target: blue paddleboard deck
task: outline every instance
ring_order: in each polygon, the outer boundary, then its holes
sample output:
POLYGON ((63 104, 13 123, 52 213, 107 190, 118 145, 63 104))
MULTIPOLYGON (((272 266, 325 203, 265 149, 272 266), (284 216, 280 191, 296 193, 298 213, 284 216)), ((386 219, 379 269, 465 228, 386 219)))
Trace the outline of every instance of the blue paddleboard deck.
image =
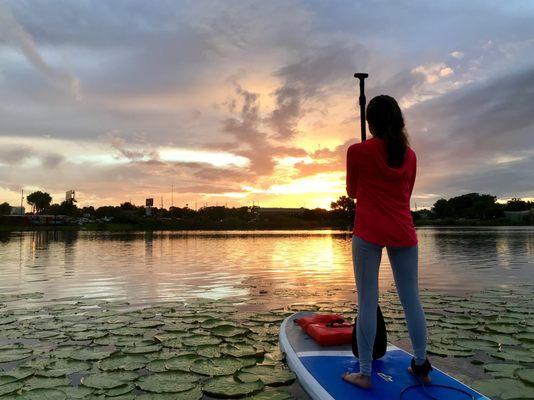
MULTIPOLYGON (((285 353, 287 362, 290 368, 296 375, 300 383, 313 400, 360 400, 399 399, 402 391, 406 388, 419 383, 407 370, 412 356, 404 350, 389 344, 387 352, 383 358, 373 361, 372 383, 373 387, 369 390, 361 389, 341 379, 344 372, 359 372, 358 359, 354 357, 350 345, 321 347, 294 322, 298 318, 312 314, 308 312, 301 312, 286 318, 282 324, 280 331, 280 342, 281 350, 285 353)), ((490 400, 488 398, 443 372, 435 368, 431 374, 432 384, 425 387, 416 387, 405 391, 402 400, 429 400, 425 392, 438 399, 449 400, 490 400), (434 385, 444 385, 450 388, 443 388, 434 385)))

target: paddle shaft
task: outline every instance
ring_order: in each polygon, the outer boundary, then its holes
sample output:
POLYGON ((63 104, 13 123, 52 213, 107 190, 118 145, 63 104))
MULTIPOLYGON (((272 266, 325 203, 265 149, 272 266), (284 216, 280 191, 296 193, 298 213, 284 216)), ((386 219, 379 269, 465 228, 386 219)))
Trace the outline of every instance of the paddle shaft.
POLYGON ((366 73, 355 73, 354 76, 355 78, 359 79, 359 86, 360 90, 359 99, 360 110, 361 130, 361 140, 362 142, 366 140, 366 128, 365 109, 366 101, 365 92, 364 81, 369 75, 366 73))

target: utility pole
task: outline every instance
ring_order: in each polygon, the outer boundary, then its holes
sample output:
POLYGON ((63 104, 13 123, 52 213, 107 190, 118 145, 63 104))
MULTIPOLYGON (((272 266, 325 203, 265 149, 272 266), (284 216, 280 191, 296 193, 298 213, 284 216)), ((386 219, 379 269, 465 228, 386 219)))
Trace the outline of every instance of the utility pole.
POLYGON ((23 208, 24 192, 22 188, 21 190, 21 201, 20 214, 22 217, 23 213, 23 208))
POLYGON ((174 186, 172 183, 171 188, 171 207, 174 207, 174 195, 173 197, 174 191, 174 186))

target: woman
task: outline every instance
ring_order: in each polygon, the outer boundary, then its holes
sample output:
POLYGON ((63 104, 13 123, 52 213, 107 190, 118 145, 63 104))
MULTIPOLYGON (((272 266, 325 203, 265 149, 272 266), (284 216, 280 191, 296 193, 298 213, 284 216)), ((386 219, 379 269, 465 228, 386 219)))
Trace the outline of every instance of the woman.
POLYGON ((416 155, 409 145, 403 115, 395 99, 386 95, 380 95, 370 101, 367 108, 367 120, 372 138, 364 142, 351 145, 348 150, 346 183, 348 196, 357 200, 355 223, 352 242, 353 261, 358 295, 357 337, 360 369, 360 373, 346 373, 342 379, 363 388, 371 388, 372 347, 375 339, 378 298, 378 274, 383 247, 386 247, 399 297, 404 310, 414 354, 409 371, 426 383, 430 382, 429 372, 433 370, 426 356, 426 323, 418 292, 418 242, 410 210, 410 199, 416 177, 416 155))

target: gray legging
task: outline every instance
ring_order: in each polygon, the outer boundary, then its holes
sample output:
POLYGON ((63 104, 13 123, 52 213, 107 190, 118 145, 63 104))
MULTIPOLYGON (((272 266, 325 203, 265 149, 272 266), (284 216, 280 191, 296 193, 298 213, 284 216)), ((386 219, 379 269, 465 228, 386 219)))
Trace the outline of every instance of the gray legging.
MULTIPOLYGON (((376 333, 376 311, 378 303, 378 275, 383 246, 370 243, 354 235, 352 241, 352 253, 357 289, 359 307, 357 321, 357 334, 360 370, 362 374, 371 376, 372 350, 376 333)), ((386 247, 393 273, 398 294, 404 310, 409 333, 417 365, 422 365, 426 358, 426 325, 424 312, 419 298, 418 283, 418 245, 407 247, 386 247)))

